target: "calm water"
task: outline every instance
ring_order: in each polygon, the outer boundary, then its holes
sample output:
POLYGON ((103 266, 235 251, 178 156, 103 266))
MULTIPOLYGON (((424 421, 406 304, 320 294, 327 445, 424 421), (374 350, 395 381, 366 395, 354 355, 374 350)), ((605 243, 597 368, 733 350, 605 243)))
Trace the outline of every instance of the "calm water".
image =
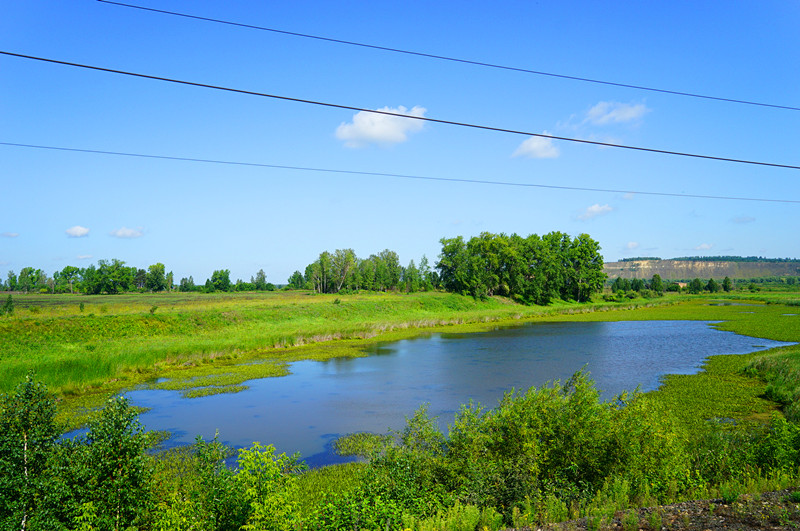
POLYGON ((722 332, 698 321, 646 321, 597 323, 540 323, 473 334, 438 334, 381 345, 370 350, 370 357, 337 359, 325 362, 305 361, 292 364, 290 376, 249 381, 249 391, 186 400, 173 391, 134 391, 127 394, 134 404, 153 409, 139 417, 146 428, 173 432, 169 445, 190 444, 198 434, 209 440, 218 429, 221 440, 235 447, 249 446, 254 441, 274 444, 279 452, 300 452, 311 466, 333 463, 338 458, 330 452, 330 442, 342 434, 359 431, 385 433, 388 428, 399 429, 421 403, 430 403, 429 413, 438 416, 444 429, 462 404, 472 400, 492 408, 509 388, 525 389, 556 379, 564 380, 586 365, 605 399, 640 385, 642 390, 655 389, 662 374, 688 374, 697 372, 706 356, 717 354, 741 354, 787 344, 722 332))

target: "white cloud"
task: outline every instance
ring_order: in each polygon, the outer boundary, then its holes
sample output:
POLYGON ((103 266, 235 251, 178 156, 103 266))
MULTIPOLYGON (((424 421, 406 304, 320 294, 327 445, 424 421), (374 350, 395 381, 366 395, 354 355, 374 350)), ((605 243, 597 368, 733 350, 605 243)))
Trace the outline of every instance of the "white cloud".
POLYGON ((620 123, 627 123, 637 121, 651 110, 642 103, 634 104, 630 104, 615 102, 602 101, 595 105, 586 113, 586 117, 584 121, 596 125, 604 125, 620 123))
POLYGON ((713 244, 705 243, 703 243, 693 248, 694 250, 699 251, 704 251, 709 250, 713 248, 713 244))
POLYGON ((10 238, 15 238, 19 236, 19 233, 9 232, 2 232, 4 233, 0 233, 0 236, 10 238))
MULTIPOLYGON (((351 123, 343 123, 336 129, 336 138, 344 141, 346 146, 353 148, 363 147, 371 143, 384 144, 394 144, 404 142, 408 139, 408 134, 421 130, 424 124, 422 120, 404 118, 397 116, 362 111, 355 114, 351 123)), ((418 117, 424 117, 426 109, 419 106, 413 107, 410 111, 403 106, 396 108, 385 107, 377 110, 379 111, 418 117)))
POLYGON ((90 259, 94 256, 90 255, 78 255, 76 258, 79 260, 85 260, 90 259))
POLYGON ((133 229, 127 228, 123 226, 122 228, 112 231, 110 235, 117 238, 123 238, 127 239, 138 238, 144 235, 141 228, 137 229, 133 229))
POLYGON ((632 200, 634 199, 636 194, 634 193, 632 193, 628 192, 630 193, 625 193, 622 197, 622 199, 627 200, 632 200))
POLYGON ((88 235, 91 229, 77 225, 65 230, 66 234, 70 237, 77 238, 84 237, 88 235))
POLYGON ((599 216, 604 215, 614 210, 612 207, 607 204, 603 205, 598 204, 594 204, 586 209, 582 215, 578 216, 578 219, 583 220, 588 220, 599 216))
POLYGON ((626 249, 629 250, 633 250, 638 249, 640 245, 638 242, 631 241, 626 244, 626 249))
MULTIPOLYGON (((536 136, 531 136, 520 144, 512 156, 517 157, 522 156, 530 158, 557 158, 560 154, 559 149, 553 143, 553 139, 536 136)), ((548 131, 543 131, 543 135, 549 135, 548 131)))
POLYGON ((743 224, 755 222, 756 218, 748 216, 740 216, 732 219, 733 222, 739 224, 743 224))

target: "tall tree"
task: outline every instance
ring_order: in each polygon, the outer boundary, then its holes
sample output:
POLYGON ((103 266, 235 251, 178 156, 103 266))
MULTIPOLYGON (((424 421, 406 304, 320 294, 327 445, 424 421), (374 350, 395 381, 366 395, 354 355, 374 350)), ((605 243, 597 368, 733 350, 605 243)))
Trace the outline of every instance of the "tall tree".
POLYGON ((255 289, 259 291, 263 291, 267 289, 266 275, 263 269, 260 269, 255 276, 251 281, 255 289))
POLYGON ((209 279, 211 284, 216 291, 221 291, 225 292, 232 291, 232 284, 230 278, 230 271, 226 269, 222 270, 215 270, 212 274, 211 278, 209 279))
POLYGON ((650 283, 650 289, 654 291, 659 294, 662 294, 664 291, 664 285, 662 279, 659 274, 654 274, 650 283))
POLYGON ((347 281, 353 270, 356 266, 356 257, 355 252, 351 249, 338 249, 331 255, 330 266, 332 283, 330 287, 329 291, 335 293, 341 290, 347 281))
POLYGON ((148 270, 146 275, 145 288, 152 292, 164 291, 167 287, 165 271, 165 265, 161 262, 148 266, 148 270))
POLYGON ((54 478, 48 473, 47 463, 54 450, 56 441, 61 432, 55 421, 56 406, 54 397, 48 393, 43 384, 34 381, 29 373, 24 382, 19 385, 12 394, 0 397, 0 525, 5 529, 35 529, 44 527, 43 503, 52 488, 54 478))

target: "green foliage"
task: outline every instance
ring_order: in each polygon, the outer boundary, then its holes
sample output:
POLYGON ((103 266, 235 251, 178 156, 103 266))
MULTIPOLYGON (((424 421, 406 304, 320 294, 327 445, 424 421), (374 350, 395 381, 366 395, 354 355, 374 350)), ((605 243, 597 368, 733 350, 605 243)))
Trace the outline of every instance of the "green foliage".
POLYGON ((76 498, 84 503, 92 502, 97 510, 96 526, 105 529, 125 529, 135 524, 150 507, 148 484, 150 474, 144 454, 146 441, 142 427, 136 419, 137 413, 123 397, 115 397, 108 400, 99 417, 90 424, 88 434, 74 446, 71 458, 71 463, 76 498))
POLYGON ((510 235, 483 233, 466 241, 461 237, 440 240, 442 249, 436 266, 442 286, 449 292, 467 294, 480 298, 495 295, 503 295, 534 304, 547 304, 555 298, 585 302, 590 300, 592 294, 601 290, 606 277, 603 271, 603 262, 598 243, 584 233, 573 239, 561 232, 553 232, 541 237, 536 234, 523 238, 515 234, 510 235))
POLYGON ((299 506, 297 500, 297 484, 296 473, 304 469, 305 465, 300 462, 298 455, 287 457, 284 453, 276 456, 273 445, 263 446, 259 443, 255 443, 250 449, 240 449, 237 461, 237 482, 241 483, 244 493, 243 499, 250 505, 250 515, 242 529, 246 531, 267 530, 289 530, 294 529, 299 517, 299 506))
POLYGON ((11 294, 8 295, 2 307, 0 307, 0 315, 13 315, 14 311, 14 304, 13 299, 11 294))
POLYGON ((191 449, 178 449, 166 452, 156 459, 153 485, 155 498, 160 500, 154 512, 154 527, 165 531, 182 529, 237 530, 246 522, 250 509, 244 497, 243 483, 237 480, 236 474, 223 461, 232 455, 232 451, 217 440, 217 436, 209 443, 198 437, 191 449))
POLYGON ((49 462, 54 452, 56 440, 60 432, 55 422, 55 401, 42 384, 34 381, 29 373, 25 380, 12 393, 0 397, 0 529, 21 529, 41 527, 48 528, 53 524, 53 508, 49 500, 55 481, 49 462))

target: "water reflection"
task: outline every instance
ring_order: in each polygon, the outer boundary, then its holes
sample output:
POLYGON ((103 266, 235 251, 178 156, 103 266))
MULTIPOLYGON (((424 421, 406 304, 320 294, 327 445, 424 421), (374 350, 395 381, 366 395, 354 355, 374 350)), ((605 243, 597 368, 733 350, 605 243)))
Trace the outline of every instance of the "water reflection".
POLYGON ((697 372, 706 356, 716 354, 740 354, 787 344, 717 331, 702 321, 643 321, 601 323, 540 323, 473 334, 436 334, 372 347, 369 357, 336 359, 324 362, 308 361, 292 363, 290 376, 250 381, 250 389, 237 394, 184 399, 172 391, 136 391, 128 394, 134 404, 152 408, 140 418, 148 429, 168 430, 175 434, 169 444, 190 444, 198 433, 208 440, 218 428, 221 440, 236 447, 249 446, 254 440, 274 444, 279 452, 300 452, 313 466, 336 461, 330 449, 331 441, 342 434, 358 431, 385 433, 388 428, 401 429, 405 420, 420 404, 429 403, 431 414, 439 416, 444 430, 462 404, 473 400, 492 407, 509 388, 525 389, 556 379, 564 380, 583 367, 587 367, 605 399, 639 386, 644 390, 655 389, 662 374, 697 372))

